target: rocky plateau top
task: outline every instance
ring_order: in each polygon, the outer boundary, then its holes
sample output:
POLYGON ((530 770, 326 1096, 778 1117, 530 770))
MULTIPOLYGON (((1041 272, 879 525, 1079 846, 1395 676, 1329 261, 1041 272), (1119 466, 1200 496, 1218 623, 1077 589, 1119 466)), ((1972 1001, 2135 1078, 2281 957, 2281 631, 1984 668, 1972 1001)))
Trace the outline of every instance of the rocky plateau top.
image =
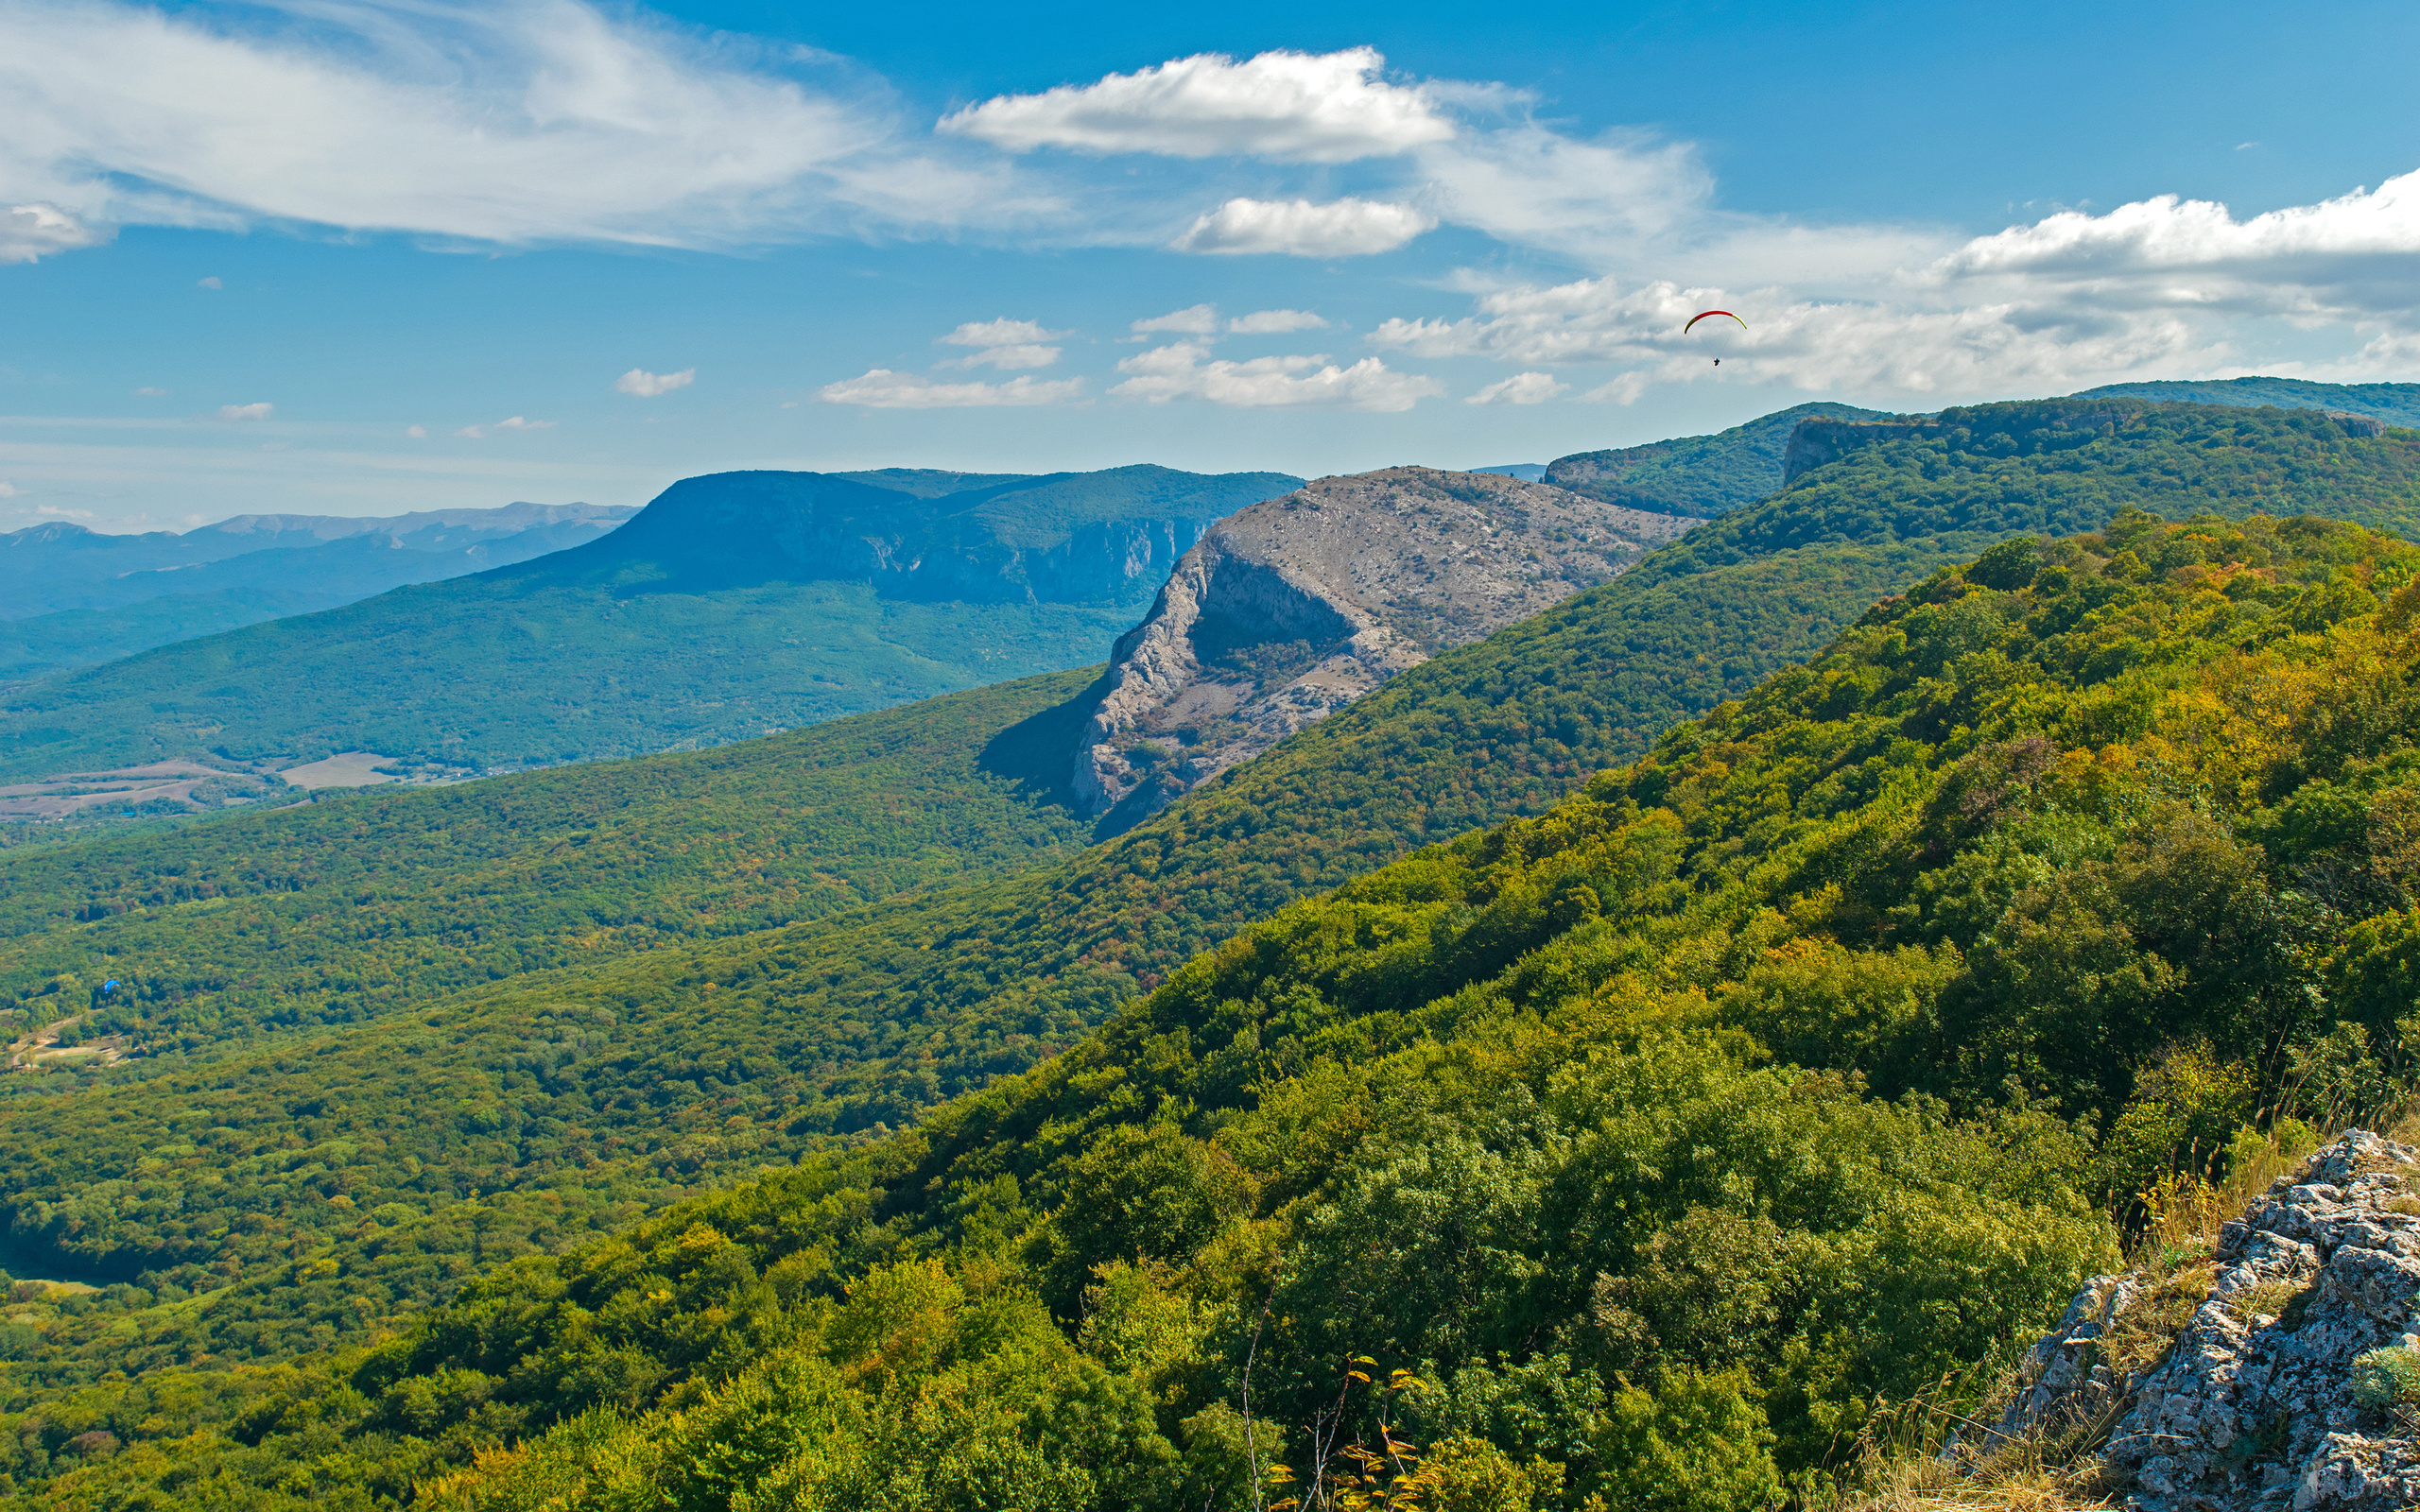
POLYGON ((1115 644, 1111 669, 1075 754, 1074 787, 1091 812, 1138 820, 1192 786, 1262 751, 1443 649, 1470 643, 1616 575, 1648 550, 1702 523, 1693 517, 1644 512, 1511 476, 1403 467, 1323 479, 1221 520, 1182 557, 1146 620, 1115 644))

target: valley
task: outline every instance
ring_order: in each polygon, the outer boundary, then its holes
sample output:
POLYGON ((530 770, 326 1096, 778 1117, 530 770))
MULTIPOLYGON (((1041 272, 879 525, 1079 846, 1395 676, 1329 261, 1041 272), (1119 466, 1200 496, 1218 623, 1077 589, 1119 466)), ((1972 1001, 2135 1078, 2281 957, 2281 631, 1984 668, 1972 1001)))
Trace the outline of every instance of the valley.
MULTIPOLYGON (((1223 1464, 1249 1297, 1283 1297, 1264 1410, 1305 1418, 1340 1348, 1435 1378, 1404 1420, 1456 1453, 1547 1457, 1605 1495, 1628 1495, 1621 1422, 1655 1423, 1741 1492, 1849 1471, 1823 1447, 1868 1407, 2048 1321, 2086 1269, 2115 1263, 2131 1201, 2255 1105, 2225 1091, 2162 1125, 2191 1054, 2259 1068, 2360 1098, 2392 1060, 2357 952, 2400 951, 2401 853, 2341 815, 2400 813, 2420 435, 2325 413, 2100 398, 1970 406, 1885 421, 1826 413, 1647 449, 1661 509, 1503 476, 1396 470, 1289 490, 1201 531, 1130 614, 1108 666, 1080 664, 726 745, 415 789, 399 783, 0 859, 0 977, 23 1044, 72 1019, 103 973, 127 987, 78 1030, 139 1055, 36 1059, 1 1080, 0 1164, 13 1262, 96 1288, 31 1301, 0 1374, 0 1404, 43 1447, 103 1430, 130 1448, 103 1462, 48 1447, 6 1472, 79 1498, 141 1494, 180 1466, 293 1504, 446 1476, 459 1505, 510 1506, 748 1440, 724 1407, 780 1380, 818 1380, 855 1422, 910 1421, 923 1394, 979 1377, 1000 1400, 1124 1401, 1117 1451, 1046 1435, 1032 1475, 1223 1464), (2273 980, 2267 909, 2322 865, 2345 878, 2311 937, 2337 941, 2273 980), (1695 1347, 1698 1276, 1744 1268, 1781 1302, 1695 1347), (1485 1410, 1567 1380, 1561 1439, 1471 1435, 1485 1410), (1774 486, 1701 524, 1671 506, 1736 487, 1686 467, 1775 469, 1774 486), (1100 776, 1104 747, 1139 774, 1156 741, 1203 765, 1157 788, 1100 776), (943 1330, 957 1365, 849 1343, 903 1324, 943 1330), (2148 986, 2115 1008, 2090 985, 2121 969, 2148 986), (2181 769, 2213 808, 2178 807, 2161 774, 2181 769), (1299 714, 1257 730, 1255 698, 1299 714)), ((728 570, 631 532, 540 576, 729 593, 728 570)), ((1105 556, 1058 551, 1032 505, 978 519, 999 600, 1105 556)), ((917 1451, 850 1430, 812 1440, 919 1475, 917 1451)), ((394 743, 331 749, 318 775, 375 777, 394 743)), ((987 1454, 1028 1439, 1013 1416, 968 1428, 987 1454)), ((1649 485, 1599 459, 1606 490, 1649 485)))

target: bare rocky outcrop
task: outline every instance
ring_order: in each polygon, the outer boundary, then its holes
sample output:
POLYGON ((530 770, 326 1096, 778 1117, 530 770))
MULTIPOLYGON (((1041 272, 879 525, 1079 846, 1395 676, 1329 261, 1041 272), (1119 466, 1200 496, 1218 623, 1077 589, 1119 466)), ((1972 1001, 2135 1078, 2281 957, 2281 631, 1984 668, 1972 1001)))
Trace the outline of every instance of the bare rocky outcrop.
POLYGON ((1287 496, 1254 505, 1218 524, 1182 558, 1145 622, 1116 642, 1108 677, 1075 753, 1074 788, 1095 815, 1116 809, 1131 820, 1365 695, 1393 676, 1445 648, 1474 642, 1618 573, 1646 550, 1701 523, 1690 517, 1647 513, 1511 477, 1402 467, 1317 481, 1287 496))
POLYGON ((2120 1343, 2163 1288, 2144 1277, 2102 1277, 2085 1284, 2053 1332, 2027 1355, 2017 1394, 1993 1436, 2053 1438, 2081 1430, 2099 1449, 2101 1472, 2139 1512, 2359 1512, 2420 1505, 2420 1444, 2414 1444, 2415 1403, 2393 1400, 2395 1371, 2420 1383, 2420 1336, 2412 1332, 2420 1286, 2420 1150, 2356 1130, 2332 1143, 2223 1228, 2204 1268, 2190 1270, 2203 1293, 2165 1352, 2130 1370, 2120 1343))

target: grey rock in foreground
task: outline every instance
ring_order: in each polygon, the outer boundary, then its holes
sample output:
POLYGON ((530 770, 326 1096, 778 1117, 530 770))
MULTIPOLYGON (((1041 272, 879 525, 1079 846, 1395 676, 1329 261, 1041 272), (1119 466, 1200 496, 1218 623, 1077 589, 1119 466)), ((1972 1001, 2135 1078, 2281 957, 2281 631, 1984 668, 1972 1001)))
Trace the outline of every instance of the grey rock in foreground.
POLYGON ((2420 1272, 2420 1150, 2356 1130, 2335 1141, 2221 1230, 2207 1293, 2162 1360, 2133 1375, 2120 1375, 2104 1357, 2102 1345, 2152 1291, 2137 1277, 2099 1277, 2079 1292, 2055 1330, 2031 1350, 2020 1372, 2020 1392, 1998 1424, 1996 1436, 2089 1430, 2115 1416, 2100 1464, 2139 1512, 2233 1512, 2237 1509, 2349 1512, 2420 1505, 2420 1447, 2391 1408, 2363 1408, 2353 1394, 2356 1359, 2379 1348, 2412 1347, 2420 1272))
POLYGON ((1197 783, 1257 754, 1442 650, 1476 641, 1617 574, 1646 551, 1702 523, 1694 518, 1639 511, 1512 477, 1403 467, 1319 480, 1283 497, 1253 505, 1213 526, 1181 559, 1144 623, 1116 642, 1105 685, 1075 752, 1073 787, 1094 815, 1124 806, 1138 819, 1197 783))

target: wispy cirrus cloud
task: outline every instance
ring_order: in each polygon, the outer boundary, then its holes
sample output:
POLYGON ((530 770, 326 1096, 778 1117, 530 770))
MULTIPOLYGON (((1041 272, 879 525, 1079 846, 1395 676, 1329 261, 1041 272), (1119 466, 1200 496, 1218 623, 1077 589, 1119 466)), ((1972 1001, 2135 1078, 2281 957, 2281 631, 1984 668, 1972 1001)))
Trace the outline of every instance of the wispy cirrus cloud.
POLYGON ((934 229, 1048 208, 1022 196, 1000 167, 933 150, 929 138, 899 119, 879 83, 832 64, 572 0, 274 1, 251 12, 175 12, 95 0, 13 0, 0 9, 0 262, 90 245, 119 222, 226 227, 278 220, 500 243, 587 242, 718 247, 871 227, 934 229))

